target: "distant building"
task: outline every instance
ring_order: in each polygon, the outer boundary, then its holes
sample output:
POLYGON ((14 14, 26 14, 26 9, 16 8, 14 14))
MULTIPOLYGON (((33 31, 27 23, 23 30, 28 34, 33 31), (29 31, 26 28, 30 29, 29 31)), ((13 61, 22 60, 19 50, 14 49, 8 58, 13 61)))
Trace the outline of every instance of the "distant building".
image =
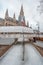
POLYGON ((23 8, 23 4, 21 7, 20 13, 17 21, 15 15, 15 14, 14 12, 13 18, 9 17, 8 10, 7 8, 5 15, 5 19, 0 18, 0 26, 23 26, 28 26, 28 24, 26 25, 25 20, 25 18, 23 8))

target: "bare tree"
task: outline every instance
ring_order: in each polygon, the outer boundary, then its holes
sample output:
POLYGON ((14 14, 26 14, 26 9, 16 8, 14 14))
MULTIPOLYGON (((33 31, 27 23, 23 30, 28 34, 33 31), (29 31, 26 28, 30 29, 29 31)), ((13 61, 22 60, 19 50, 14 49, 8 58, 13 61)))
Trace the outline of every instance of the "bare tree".
POLYGON ((37 6, 38 11, 39 9, 40 14, 42 14, 43 12, 43 0, 39 0, 40 5, 37 6))

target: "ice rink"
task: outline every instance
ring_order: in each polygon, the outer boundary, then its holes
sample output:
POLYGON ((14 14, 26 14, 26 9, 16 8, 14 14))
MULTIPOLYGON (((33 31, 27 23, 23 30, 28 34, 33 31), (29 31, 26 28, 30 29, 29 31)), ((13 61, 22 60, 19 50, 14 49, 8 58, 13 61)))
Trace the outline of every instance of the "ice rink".
POLYGON ((26 44, 25 46, 25 50, 24 54, 25 52, 24 57, 24 61, 22 61, 23 55, 23 49, 22 45, 14 45, 9 49, 7 54, 1 59, 0 60, 0 65, 43 65, 43 58, 36 49, 37 48, 35 48, 30 44, 26 44))

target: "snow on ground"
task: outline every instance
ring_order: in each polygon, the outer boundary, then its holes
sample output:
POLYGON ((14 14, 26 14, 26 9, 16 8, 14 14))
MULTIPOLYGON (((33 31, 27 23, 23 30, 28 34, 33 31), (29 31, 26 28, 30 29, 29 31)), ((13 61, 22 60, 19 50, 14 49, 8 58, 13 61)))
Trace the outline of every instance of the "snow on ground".
POLYGON ((17 45, 12 47, 7 54, 7 55, 0 60, 0 65, 43 65, 43 57, 41 57, 41 56, 37 50, 31 45, 30 44, 26 44, 25 47, 25 53, 24 58, 25 56, 24 61, 25 62, 22 61, 23 53, 22 54, 23 50, 22 45, 17 45))
POLYGON ((1 26, 0 28, 0 32, 24 32, 29 33, 33 33, 33 30, 31 28, 22 26, 1 26))
POLYGON ((41 47, 43 47, 43 41, 36 41, 36 43, 33 43, 41 47))

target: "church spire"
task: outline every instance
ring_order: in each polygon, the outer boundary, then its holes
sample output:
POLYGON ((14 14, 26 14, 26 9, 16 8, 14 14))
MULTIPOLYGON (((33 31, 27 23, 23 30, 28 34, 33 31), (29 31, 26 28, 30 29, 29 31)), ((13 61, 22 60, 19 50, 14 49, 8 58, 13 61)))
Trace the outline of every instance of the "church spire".
POLYGON ((23 9, 23 5, 21 5, 20 15, 24 15, 23 9))
POLYGON ((5 19, 8 19, 9 15, 8 14, 8 10, 7 8, 5 15, 5 19))
POLYGON ((23 5, 21 5, 20 15, 19 16, 18 20, 20 24, 25 26, 25 18, 23 9, 23 5))
POLYGON ((15 12, 13 16, 13 21, 15 22, 16 21, 15 12))
POLYGON ((29 27, 29 22, 27 20, 27 27, 29 27))
POLYGON ((14 19, 15 17, 15 12, 13 17, 14 19))

